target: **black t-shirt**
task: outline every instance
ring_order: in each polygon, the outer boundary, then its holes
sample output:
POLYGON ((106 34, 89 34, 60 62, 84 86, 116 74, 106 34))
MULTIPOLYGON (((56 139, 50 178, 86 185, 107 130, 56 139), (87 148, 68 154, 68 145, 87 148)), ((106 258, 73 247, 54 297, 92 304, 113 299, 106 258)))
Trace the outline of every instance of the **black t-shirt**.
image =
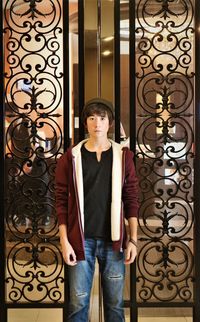
POLYGON ((91 152, 86 149, 83 144, 81 149, 82 157, 83 178, 84 190, 84 230, 85 238, 98 238, 107 240, 111 241, 111 189, 112 167, 112 148, 106 151, 102 152, 100 161, 97 160, 96 152, 91 152))

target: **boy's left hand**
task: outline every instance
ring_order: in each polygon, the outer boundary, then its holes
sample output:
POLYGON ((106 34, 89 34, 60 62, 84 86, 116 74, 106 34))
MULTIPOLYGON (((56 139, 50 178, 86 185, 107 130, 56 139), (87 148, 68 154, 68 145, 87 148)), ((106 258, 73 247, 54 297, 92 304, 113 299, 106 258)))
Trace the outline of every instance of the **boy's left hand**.
POLYGON ((137 248, 134 244, 129 241, 127 245, 127 247, 125 253, 125 259, 124 263, 127 265, 133 263, 136 257, 137 253, 137 248))

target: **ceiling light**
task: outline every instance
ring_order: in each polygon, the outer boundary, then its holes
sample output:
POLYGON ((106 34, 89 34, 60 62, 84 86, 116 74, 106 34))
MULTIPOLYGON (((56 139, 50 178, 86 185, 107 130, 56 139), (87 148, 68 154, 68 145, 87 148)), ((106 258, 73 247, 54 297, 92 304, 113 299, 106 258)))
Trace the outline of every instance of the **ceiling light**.
POLYGON ((104 50, 106 51, 102 52, 102 55, 105 56, 109 56, 112 52, 109 50, 104 50))
POLYGON ((114 39, 114 36, 110 36, 103 39, 105 42, 108 42, 114 39))

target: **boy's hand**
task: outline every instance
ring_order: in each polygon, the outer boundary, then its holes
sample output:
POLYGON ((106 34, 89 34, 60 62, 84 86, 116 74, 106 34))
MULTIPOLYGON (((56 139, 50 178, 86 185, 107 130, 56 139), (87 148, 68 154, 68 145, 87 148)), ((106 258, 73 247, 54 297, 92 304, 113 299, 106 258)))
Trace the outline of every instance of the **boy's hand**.
POLYGON ((127 265, 133 263, 136 257, 137 253, 137 248, 133 243, 129 241, 127 245, 127 247, 125 253, 125 259, 124 263, 127 265))
POLYGON ((66 264, 69 264, 67 265, 73 266, 77 264, 76 257, 75 253, 70 243, 67 241, 66 240, 64 241, 61 240, 61 246, 62 250, 63 258, 66 264))

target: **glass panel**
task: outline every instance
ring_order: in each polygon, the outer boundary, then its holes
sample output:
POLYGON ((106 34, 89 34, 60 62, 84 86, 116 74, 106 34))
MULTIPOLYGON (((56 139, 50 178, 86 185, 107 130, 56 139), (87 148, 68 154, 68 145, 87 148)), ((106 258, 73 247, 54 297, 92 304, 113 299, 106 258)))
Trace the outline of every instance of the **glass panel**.
POLYGON ((96 0, 85 0, 85 13, 84 20, 85 28, 84 32, 85 42, 85 102, 93 98, 99 96, 98 89, 98 56, 100 33, 99 35, 100 30, 98 24, 99 20, 98 15, 98 8, 96 0))
POLYGON ((101 67, 100 71, 101 75, 100 79, 101 85, 101 97, 113 102, 114 92, 114 1, 103 0, 101 3, 101 42, 100 46, 101 54, 100 58, 101 62, 101 67))
POLYGON ((130 89, 129 80, 130 76, 129 65, 129 5, 128 1, 121 0, 120 3, 120 56, 121 78, 121 83, 120 87, 121 93, 121 143, 129 147, 130 142, 129 138, 130 134, 129 125, 130 121, 129 110, 129 93, 130 89))
POLYGON ((79 134, 78 136, 79 122, 79 98, 78 85, 79 81, 78 68, 78 15, 78 0, 70 0, 69 3, 69 75, 70 79, 69 86, 69 105, 70 125, 69 123, 70 129, 70 137, 73 145, 78 141, 79 134))
MULTIPOLYGON (((99 61, 100 65, 99 72, 100 92, 100 96, 112 102, 114 107, 114 1, 104 0, 99 2, 99 7, 101 10, 100 14, 101 20, 101 34, 99 52, 99 61)), ((114 140, 114 134, 115 130, 113 125, 109 131, 109 137, 114 140)))
POLYGON ((85 25, 85 99, 86 101, 95 97, 102 97, 111 101, 113 101, 113 95, 114 85, 113 81, 114 69, 113 53, 114 23, 114 2, 106 0, 102 1, 85 0, 85 15, 84 19, 85 25))

